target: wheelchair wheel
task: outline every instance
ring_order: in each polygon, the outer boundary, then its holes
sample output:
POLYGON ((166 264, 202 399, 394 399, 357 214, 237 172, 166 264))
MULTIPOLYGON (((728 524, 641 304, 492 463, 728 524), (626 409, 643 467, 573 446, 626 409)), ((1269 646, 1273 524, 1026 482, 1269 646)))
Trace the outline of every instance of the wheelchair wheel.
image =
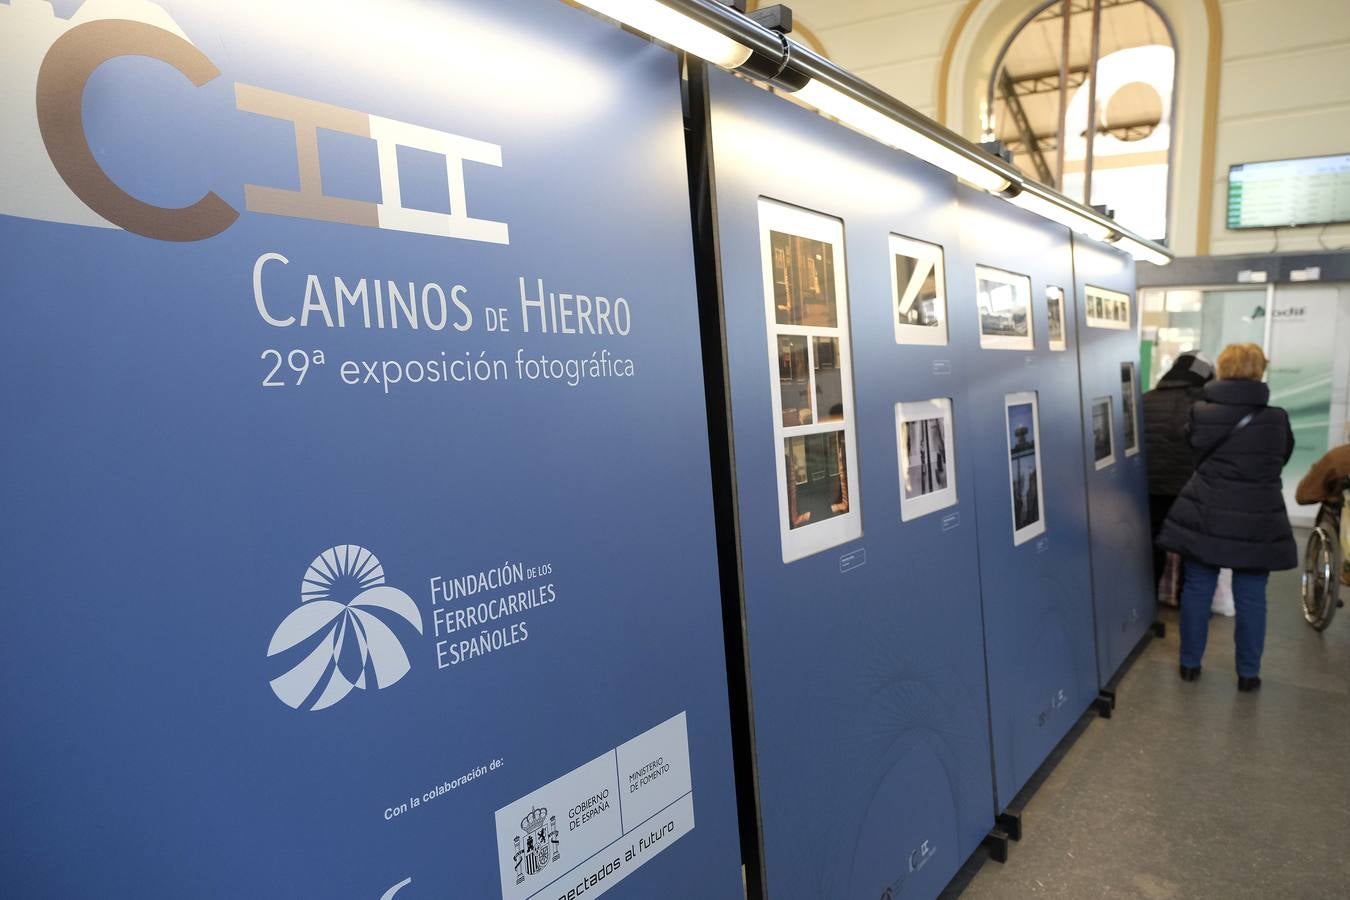
POLYGON ((1302 600, 1305 620, 1317 631, 1324 630, 1330 623, 1338 605, 1340 568, 1339 549, 1339 535, 1330 531, 1319 522, 1310 535, 1305 550, 1302 577, 1302 600))

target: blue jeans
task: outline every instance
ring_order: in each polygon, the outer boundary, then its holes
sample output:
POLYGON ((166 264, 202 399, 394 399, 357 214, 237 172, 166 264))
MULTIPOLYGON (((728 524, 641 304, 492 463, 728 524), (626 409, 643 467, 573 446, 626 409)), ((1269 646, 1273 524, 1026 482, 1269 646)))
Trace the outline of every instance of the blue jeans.
MULTIPOLYGON (((1237 674, 1242 677, 1259 676, 1266 629, 1266 589, 1269 572, 1258 570, 1234 570, 1232 583, 1236 614, 1234 638, 1237 674)), ((1205 650, 1212 602, 1220 569, 1188 558, 1184 564, 1184 579, 1180 601, 1181 666, 1199 668, 1205 650)))

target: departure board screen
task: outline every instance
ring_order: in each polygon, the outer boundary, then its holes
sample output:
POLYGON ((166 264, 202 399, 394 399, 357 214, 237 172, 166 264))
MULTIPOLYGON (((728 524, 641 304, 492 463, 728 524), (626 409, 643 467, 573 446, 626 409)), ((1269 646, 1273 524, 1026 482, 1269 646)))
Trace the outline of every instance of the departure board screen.
POLYGON ((1350 154, 1249 163, 1232 166, 1229 174, 1227 224, 1228 229, 1268 228, 1350 222, 1350 154))

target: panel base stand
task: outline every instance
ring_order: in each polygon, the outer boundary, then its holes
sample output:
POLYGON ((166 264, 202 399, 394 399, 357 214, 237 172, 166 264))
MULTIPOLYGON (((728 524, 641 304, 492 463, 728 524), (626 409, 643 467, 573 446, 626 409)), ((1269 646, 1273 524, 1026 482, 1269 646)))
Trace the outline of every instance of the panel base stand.
POLYGON ((1022 834, 1022 812, 1009 809, 996 816, 996 826, 1005 832, 1012 841, 1017 842, 1021 840, 1022 834))
POLYGON ((1098 713, 1101 718, 1111 718, 1116 704, 1116 696, 1114 690, 1101 689, 1097 697, 1093 702, 1093 707, 1098 713))
POLYGON ((981 843, 988 850, 991 859, 1001 864, 1007 862, 1010 840, 1010 836, 1001 827, 994 827, 981 843))
POLYGON ((1151 624, 1151 629, 1154 636, 1160 639, 1166 637, 1166 623, 1160 620, 1156 620, 1151 624))

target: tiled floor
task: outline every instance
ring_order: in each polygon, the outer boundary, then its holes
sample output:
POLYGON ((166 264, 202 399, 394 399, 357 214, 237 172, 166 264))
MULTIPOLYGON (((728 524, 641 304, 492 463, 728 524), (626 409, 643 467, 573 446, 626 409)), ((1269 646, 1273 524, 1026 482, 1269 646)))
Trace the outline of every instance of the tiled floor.
POLYGON ((1350 606, 1342 610, 1325 633, 1315 633, 1302 620, 1297 571, 1271 576, 1268 633, 1260 692, 1240 695, 1235 688, 1231 619, 1214 618, 1201 681, 1180 682, 1175 610, 1164 610, 1167 637, 1146 643, 1118 684, 1118 706, 1110 721, 1087 715, 1025 792, 1024 835, 1003 866, 978 853, 959 874, 943 897, 980 898, 1226 898, 1350 898, 1350 606))

